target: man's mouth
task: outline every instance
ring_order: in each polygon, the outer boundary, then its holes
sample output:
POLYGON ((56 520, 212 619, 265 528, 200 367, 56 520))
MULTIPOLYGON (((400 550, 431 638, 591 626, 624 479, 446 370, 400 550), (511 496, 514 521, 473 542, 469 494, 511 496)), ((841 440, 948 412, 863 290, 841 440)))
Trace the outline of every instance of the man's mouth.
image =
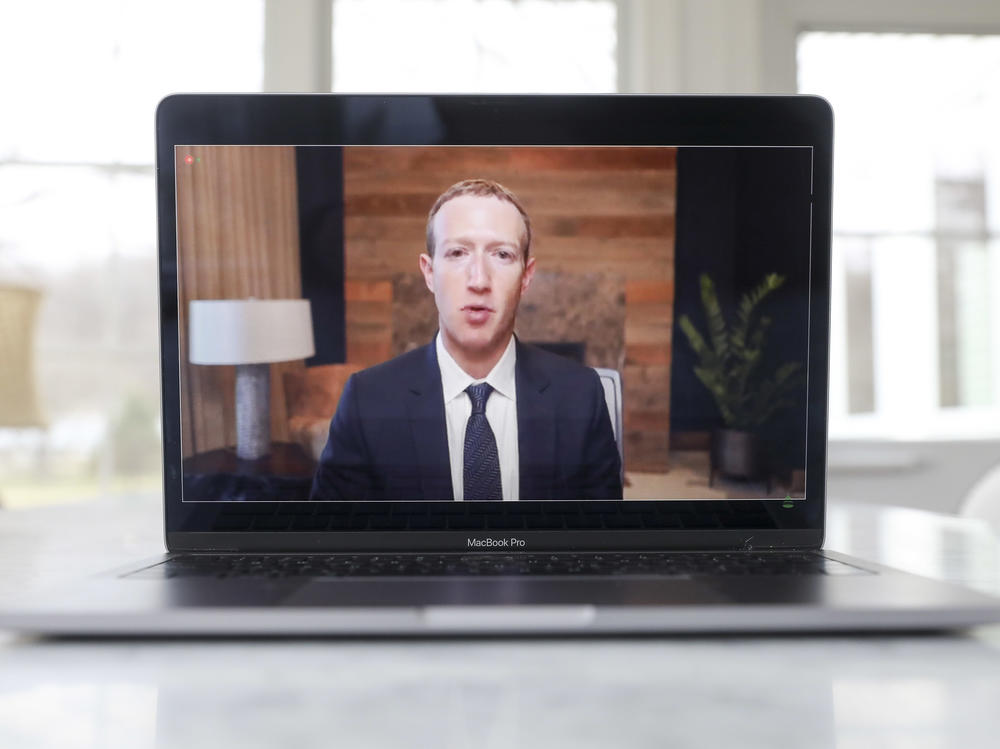
POLYGON ((462 307, 461 309, 467 321, 472 324, 482 324, 488 319, 493 312, 492 308, 486 305, 469 304, 462 307))

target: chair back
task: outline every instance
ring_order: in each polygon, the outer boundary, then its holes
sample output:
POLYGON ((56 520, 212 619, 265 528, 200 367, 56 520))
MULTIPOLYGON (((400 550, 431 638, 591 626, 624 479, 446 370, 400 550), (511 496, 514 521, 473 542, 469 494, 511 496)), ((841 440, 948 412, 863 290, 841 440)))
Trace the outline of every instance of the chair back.
POLYGON ((624 486, 623 409, 621 375, 619 371, 612 369, 595 367, 603 388, 614 435, 620 458, 621 472, 621 478, 624 486))
POLYGON ((991 469, 975 483, 962 500, 959 511, 962 516, 978 518, 984 520, 990 524, 996 534, 1000 537, 1000 464, 991 469))

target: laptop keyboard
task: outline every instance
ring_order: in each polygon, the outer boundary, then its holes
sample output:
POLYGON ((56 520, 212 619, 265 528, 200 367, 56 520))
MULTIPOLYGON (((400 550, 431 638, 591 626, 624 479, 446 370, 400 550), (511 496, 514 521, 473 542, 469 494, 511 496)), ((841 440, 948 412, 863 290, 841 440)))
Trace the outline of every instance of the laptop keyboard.
POLYGON ((366 577, 543 575, 548 576, 617 576, 634 575, 680 577, 732 575, 823 575, 872 574, 866 570, 810 552, 751 553, 673 552, 669 553, 623 553, 425 554, 223 554, 219 555, 197 554, 179 555, 152 567, 133 573, 145 577, 170 578, 183 577, 344 578, 366 577))

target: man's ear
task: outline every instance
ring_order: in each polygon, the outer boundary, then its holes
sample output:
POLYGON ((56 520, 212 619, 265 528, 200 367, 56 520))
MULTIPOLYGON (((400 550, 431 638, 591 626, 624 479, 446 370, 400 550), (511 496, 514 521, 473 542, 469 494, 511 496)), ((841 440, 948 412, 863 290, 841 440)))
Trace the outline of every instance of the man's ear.
POLYGON ((426 285, 432 294, 434 293, 433 276, 433 260, 428 254, 422 253, 419 257, 419 264, 420 270, 423 275, 426 285))
POLYGON ((535 269, 536 258, 532 257, 527 261, 521 282, 521 292, 522 294, 526 292, 534 275, 535 269))

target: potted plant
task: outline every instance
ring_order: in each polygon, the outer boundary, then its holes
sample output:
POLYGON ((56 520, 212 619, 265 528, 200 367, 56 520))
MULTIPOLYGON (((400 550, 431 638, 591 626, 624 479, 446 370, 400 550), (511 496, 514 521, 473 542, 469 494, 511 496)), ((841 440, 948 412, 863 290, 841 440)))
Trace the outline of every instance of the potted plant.
POLYGON ((771 272, 754 288, 742 296, 737 307, 735 322, 729 326, 720 306, 713 281, 706 273, 700 276, 701 299, 708 324, 708 335, 702 335, 686 314, 679 317, 679 325, 699 360, 693 372, 712 395, 726 427, 714 431, 712 441, 712 467, 725 475, 746 478, 761 477, 764 467, 764 449, 757 430, 771 418, 775 412, 794 405, 791 394, 802 383, 801 362, 786 362, 774 367, 765 361, 765 347, 772 318, 757 313, 762 301, 783 285, 785 277, 771 272))

